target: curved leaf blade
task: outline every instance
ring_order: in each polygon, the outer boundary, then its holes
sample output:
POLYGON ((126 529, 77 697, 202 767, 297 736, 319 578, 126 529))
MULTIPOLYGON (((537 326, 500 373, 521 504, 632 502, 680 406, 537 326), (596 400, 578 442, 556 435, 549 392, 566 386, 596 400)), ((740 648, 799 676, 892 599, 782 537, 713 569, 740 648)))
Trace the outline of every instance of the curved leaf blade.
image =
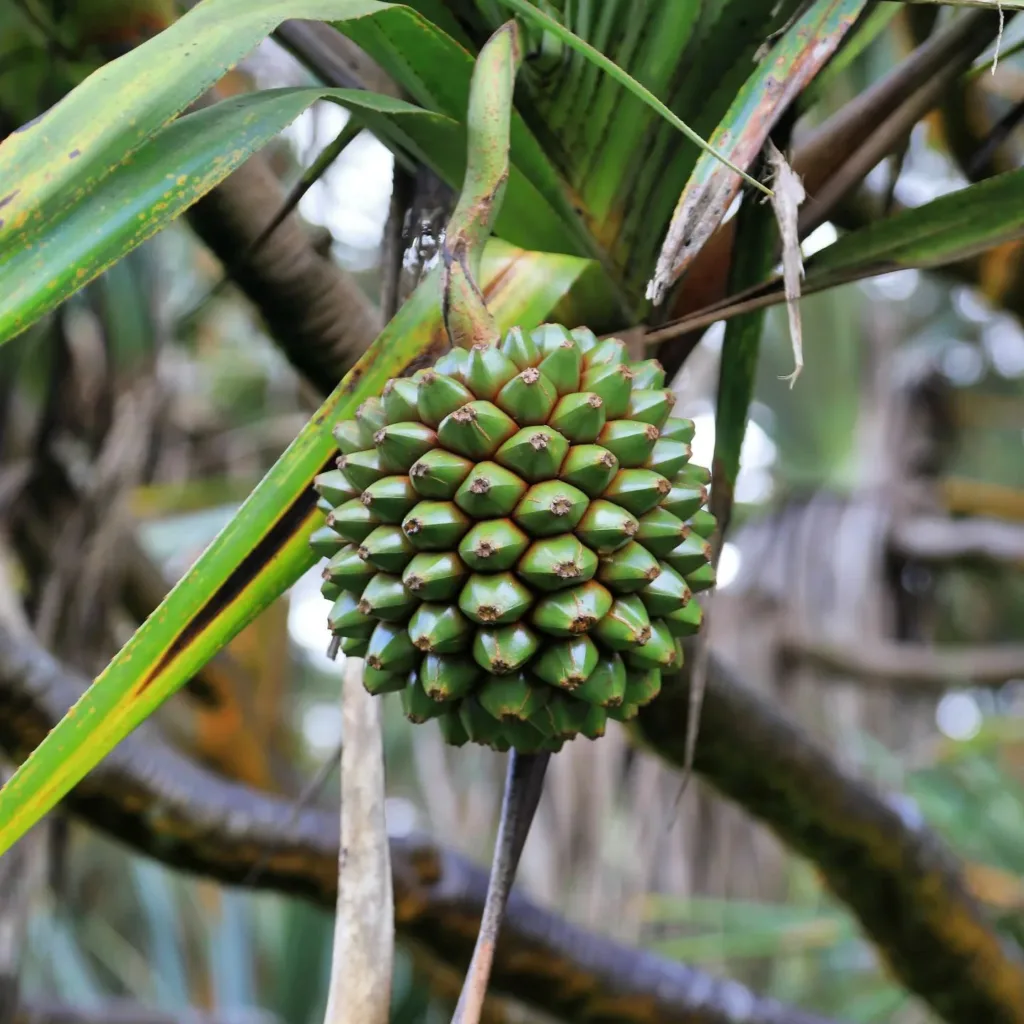
POLYGON ((11 134, 0 147, 0 180, 13 190, 0 197, 0 229, 20 231, 42 215, 50 216, 78 199, 81 189, 89 190, 136 151, 142 143, 205 91, 283 21, 289 18, 334 19, 361 18, 387 9, 391 4, 377 0, 203 0, 160 34, 99 69, 36 121, 11 134))
MULTIPOLYGON (((731 156, 741 168, 751 167, 780 116, 826 63, 867 5, 867 0, 816 0, 799 16, 747 80, 711 137, 709 142, 731 156)), ((658 304, 670 286, 678 280, 724 218, 743 183, 731 164, 723 164, 707 151, 699 159, 677 203, 647 295, 658 304)))
POLYGON ((808 264, 808 281, 815 291, 863 277, 909 268, 933 267, 963 259, 995 246, 1024 237, 1024 169, 1017 169, 940 197, 926 204, 906 210, 845 235, 816 255, 808 264))
POLYGON ((77 181, 74 200, 55 216, 34 216, 22 230, 0 235, 0 262, 3 266, 6 287, 0 299, 0 343, 10 339, 184 212, 317 100, 328 99, 358 110, 368 125, 402 145, 427 144, 431 138, 448 139, 459 133, 457 124, 399 100, 357 90, 294 88, 272 90, 241 96, 179 118, 146 140, 129 160, 96 182, 77 181), (410 135, 406 125, 415 118, 420 120, 410 135))
MULTIPOLYGON (((175 120, 144 142, 130 159, 89 188, 84 183, 76 194, 75 202, 57 216, 33 218, 25 230, 0 236, 0 264, 4 265, 5 289, 0 296, 0 343, 10 340, 152 235, 156 234, 214 187, 317 100, 329 100, 359 112, 360 119, 384 141, 428 164, 453 187, 460 186, 465 168, 466 138, 464 126, 451 118, 387 96, 356 90, 302 87, 270 90, 233 98, 175 120)), ((538 249, 580 256, 588 247, 568 236, 565 222, 518 166, 511 166, 505 200, 496 225, 502 238, 538 249)))
MULTIPOLYGON (((923 205, 902 211, 847 234, 808 260, 802 292, 804 296, 860 280, 907 269, 930 269, 964 260, 1002 244, 1024 239, 1024 169, 1013 170, 940 197, 923 205)), ((652 331, 644 340, 652 345, 707 325, 786 301, 781 278, 772 278, 652 331)))
MULTIPOLYGON (((370 349, 326 401, 222 531, 78 702, 0 792, 0 856, 47 812, 120 741, 317 560, 307 545, 310 532, 324 523, 311 484, 314 476, 333 461, 334 444, 330 431, 336 421, 352 414, 362 398, 379 393, 387 379, 400 374, 420 357, 447 346, 440 315, 437 271, 424 280, 370 349)), ((527 252, 493 241, 484 257, 483 278, 487 303, 500 326, 540 324, 591 263, 576 257, 527 252)))
POLYGON ((503 4, 511 8, 523 16, 536 22, 566 45, 577 51, 654 110, 687 138, 712 158, 722 163, 753 187, 770 196, 770 190, 733 163, 710 142, 706 141, 642 84, 594 47, 576 35, 559 22, 527 0, 498 0, 503 4))

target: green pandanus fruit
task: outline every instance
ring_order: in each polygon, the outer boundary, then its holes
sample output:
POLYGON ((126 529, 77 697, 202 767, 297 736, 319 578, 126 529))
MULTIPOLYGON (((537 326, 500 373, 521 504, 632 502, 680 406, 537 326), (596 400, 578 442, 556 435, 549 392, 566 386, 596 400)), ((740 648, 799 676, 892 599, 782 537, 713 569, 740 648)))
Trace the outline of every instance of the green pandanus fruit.
POLYGON ((317 477, 316 488, 330 515, 312 543, 325 557, 323 593, 334 603, 327 620, 345 652, 366 658, 365 686, 373 693, 398 692, 407 716, 416 723, 437 718, 447 741, 529 752, 555 750, 579 734, 593 739, 603 733, 608 718, 627 719, 659 694, 662 672, 682 663, 681 639, 699 629, 702 614, 693 594, 713 583, 708 539, 715 523, 705 508, 708 473, 689 462, 693 424, 672 417, 673 397, 656 362, 631 363, 622 342, 547 323, 533 331, 511 330, 500 343, 452 349, 430 370, 387 384, 381 397, 364 401, 353 420, 336 424, 337 468, 317 477))
POLYGON ((323 594, 333 602, 327 621, 345 653, 365 659, 364 684, 372 694, 398 692, 407 717, 416 723, 436 719, 447 741, 540 755, 579 735, 597 738, 610 718, 626 720, 659 694, 663 672, 682 663, 681 639, 697 631, 702 614, 693 594, 714 584, 709 542, 715 523, 704 507, 710 473, 690 463, 693 422, 672 417, 673 395, 656 360, 631 362, 624 342, 548 323, 531 331, 513 328, 502 339, 475 279, 507 177, 513 84, 521 52, 514 22, 496 32, 482 49, 474 71, 468 111, 469 146, 465 182, 442 243, 442 314, 453 347, 431 367, 389 384, 333 430, 339 451, 337 468, 319 475, 315 484, 328 524, 312 536, 315 551, 325 556, 323 594))

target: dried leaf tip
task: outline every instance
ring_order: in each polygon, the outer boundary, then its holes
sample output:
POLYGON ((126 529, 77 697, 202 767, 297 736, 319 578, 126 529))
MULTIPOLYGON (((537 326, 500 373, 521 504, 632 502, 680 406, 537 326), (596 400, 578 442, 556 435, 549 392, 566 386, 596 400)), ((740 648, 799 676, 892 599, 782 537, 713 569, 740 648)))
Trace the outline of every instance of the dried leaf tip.
POLYGON ((779 378, 788 382, 791 389, 803 370, 802 324, 799 307, 804 271, 798 226, 799 208, 805 199, 806 194, 801 178, 791 167, 780 150, 769 138, 766 142, 766 153, 775 185, 771 202, 778 225, 782 246, 783 277, 788 318, 795 365, 792 374, 779 378))

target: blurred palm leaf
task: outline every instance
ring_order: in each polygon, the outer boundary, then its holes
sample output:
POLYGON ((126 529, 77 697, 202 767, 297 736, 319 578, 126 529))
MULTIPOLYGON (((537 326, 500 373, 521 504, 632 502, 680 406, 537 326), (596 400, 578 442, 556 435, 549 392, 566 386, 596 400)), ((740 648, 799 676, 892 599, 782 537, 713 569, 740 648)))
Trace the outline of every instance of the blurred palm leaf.
MULTIPOLYGON (((256 1023, 315 1024, 323 1019, 331 943, 331 915, 309 904, 266 894, 225 890, 204 881, 180 877, 169 869, 115 848, 104 840, 83 834, 77 847, 74 874, 90 895, 85 899, 65 898, 60 909, 49 903, 37 906, 30 919, 28 951, 22 980, 26 1006, 43 996, 72 1007, 97 1009, 118 1000, 186 1017, 193 1010, 206 1010, 219 1019, 256 1023), (134 879, 131 887, 120 884, 126 873, 134 879)), ((403 953, 396 963, 393 1024, 422 1024, 431 1010, 431 996, 403 953)))
POLYGON ((733 974, 745 963, 764 961, 771 969, 773 995, 781 999, 796 1000, 823 1013, 834 1013, 845 1021, 884 1022, 909 997, 889 980, 859 933, 858 926, 848 914, 822 903, 820 896, 812 903, 770 904, 728 899, 649 897, 647 919, 666 935, 649 943, 660 952, 688 963, 702 963, 714 967, 724 965, 733 974))
POLYGON ((185 962, 182 952, 182 935, 177 907, 177 896, 171 879, 163 868, 149 861, 133 858, 130 864, 132 877, 146 931, 147 943, 146 958, 151 965, 156 998, 159 1004, 169 1010, 181 1011, 187 1009, 192 1001, 185 962))

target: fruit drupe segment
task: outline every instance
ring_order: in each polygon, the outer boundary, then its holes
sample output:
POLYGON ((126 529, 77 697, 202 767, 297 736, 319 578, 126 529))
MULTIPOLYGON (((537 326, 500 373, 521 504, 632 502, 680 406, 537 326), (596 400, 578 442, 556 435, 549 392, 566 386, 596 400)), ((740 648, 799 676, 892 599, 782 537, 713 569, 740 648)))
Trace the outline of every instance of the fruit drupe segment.
POLYGON ((663 672, 676 669, 682 658, 680 639, 697 631, 702 613, 694 594, 714 584, 709 541, 716 525, 706 509, 708 472, 690 463, 693 423, 672 416, 673 396, 657 361, 630 362, 624 343, 547 323, 534 331, 510 330, 500 345, 450 351, 429 369, 387 383, 381 396, 362 402, 354 419, 334 425, 338 468, 319 474, 314 484, 327 521, 310 539, 317 553, 327 558, 322 591, 332 603, 327 623, 347 654, 365 658, 365 685, 371 693, 399 692, 404 712, 414 723, 436 719, 449 744, 482 743, 498 750, 557 750, 568 738, 601 736, 610 717, 625 722, 660 692, 663 672))

